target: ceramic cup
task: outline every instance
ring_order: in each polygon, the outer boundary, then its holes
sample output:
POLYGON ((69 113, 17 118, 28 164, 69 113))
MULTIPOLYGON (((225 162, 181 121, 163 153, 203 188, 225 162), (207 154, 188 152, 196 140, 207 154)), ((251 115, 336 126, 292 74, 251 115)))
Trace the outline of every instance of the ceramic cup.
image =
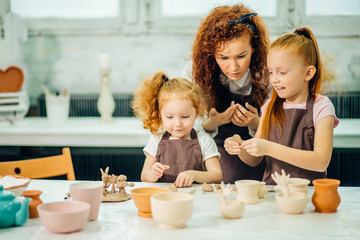
POLYGON ((101 200, 103 185, 101 182, 77 182, 79 183, 74 183, 70 185, 70 191, 72 200, 79 201, 83 201, 89 203, 91 207, 90 209, 90 213, 88 221, 96 220, 98 215, 101 200))
POLYGON ((308 186, 310 183, 311 182, 307 179, 299 178, 290 178, 289 185, 288 183, 289 192, 293 193, 294 192, 300 192, 308 194, 308 186))
POLYGON ((46 95, 45 99, 46 103, 46 110, 47 118, 51 124, 55 124, 54 125, 63 123, 63 122, 67 121, 69 115, 70 99, 70 95, 68 94, 64 96, 60 95, 59 96, 51 95, 46 95))
POLYGON ((239 181, 235 181, 235 184, 238 192, 237 195, 236 200, 244 202, 246 204, 253 204, 258 203, 259 200, 258 195, 258 191, 260 182, 255 180, 237 180, 239 181))

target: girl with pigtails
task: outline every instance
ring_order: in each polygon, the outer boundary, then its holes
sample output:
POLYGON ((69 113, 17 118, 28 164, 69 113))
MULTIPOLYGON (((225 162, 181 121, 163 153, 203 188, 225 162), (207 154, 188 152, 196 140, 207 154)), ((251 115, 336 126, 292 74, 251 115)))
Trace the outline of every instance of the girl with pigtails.
POLYGON ((184 69, 182 76, 196 83, 210 95, 210 110, 206 119, 201 122, 202 128, 213 136, 221 156, 220 162, 223 173, 223 179, 225 183, 233 183, 237 180, 244 179, 250 179, 261 180, 264 172, 264 163, 254 167, 247 165, 236 156, 228 154, 224 148, 225 139, 237 133, 244 140, 250 139, 258 127, 260 108, 264 103, 269 94, 267 64, 267 54, 269 42, 267 29, 260 16, 243 5, 236 5, 232 6, 221 6, 214 9, 201 23, 193 45, 192 58, 184 69))
POLYGON ((193 182, 202 183, 219 183, 222 179, 222 173, 219 161, 220 155, 213 139, 205 132, 196 132, 193 128, 196 117, 203 117, 208 108, 206 95, 200 87, 183 78, 168 78, 164 72, 157 72, 152 78, 143 82, 134 93, 134 98, 132 106, 136 116, 142 119, 145 129, 150 130, 152 134, 144 149, 146 157, 141 176, 141 181, 152 182, 173 182, 176 187, 187 187, 191 186, 193 182))
POLYGON ((254 138, 239 144, 228 138, 225 142, 225 149, 231 154, 238 157, 248 165, 255 166, 265 159, 266 167, 263 179, 267 184, 275 184, 271 177, 272 173, 279 172, 283 169, 293 178, 305 178, 311 181, 315 179, 326 177, 326 170, 330 162, 333 146, 333 130, 339 122, 335 114, 334 107, 328 97, 321 95, 322 89, 322 84, 332 80, 333 76, 325 69, 321 59, 317 42, 315 36, 308 27, 297 28, 293 33, 283 34, 271 44, 268 56, 268 67, 273 88, 272 96, 261 109, 263 113, 260 120, 260 124, 254 138))

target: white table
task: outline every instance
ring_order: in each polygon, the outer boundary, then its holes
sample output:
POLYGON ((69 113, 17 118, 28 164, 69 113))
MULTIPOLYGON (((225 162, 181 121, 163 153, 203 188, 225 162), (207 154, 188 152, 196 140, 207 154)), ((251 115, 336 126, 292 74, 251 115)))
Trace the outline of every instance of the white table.
MULTIPOLYGON (((150 131, 143 129, 141 120, 136 118, 124 117, 114 118, 113 123, 101 123, 97 117, 88 117, 70 118, 67 122, 57 125, 53 125, 44 117, 29 117, 13 125, 6 127, 0 127, 0 146, 64 146, 97 147, 144 147, 149 139, 150 131)), ((334 130, 334 142, 333 146, 336 148, 360 148, 360 119, 340 119, 340 124, 334 130)))
MULTIPOLYGON (((189 191, 196 188, 194 199, 194 210, 191 218, 183 229, 172 230, 159 228, 157 222, 151 218, 142 218, 137 215, 137 209, 132 200, 116 203, 101 203, 98 221, 88 222, 81 231, 68 234, 55 234, 50 232, 42 226, 39 219, 29 219, 25 225, 18 227, 0 229, 0 239, 14 239, 18 240, 27 239, 41 240, 64 239, 78 239, 95 240, 102 239, 106 240, 117 239, 121 240, 128 239, 144 239, 148 240, 155 239, 183 240, 198 239, 215 240, 227 239, 261 239, 265 240, 296 239, 342 239, 360 239, 360 187, 339 187, 339 193, 342 201, 336 213, 326 214, 316 213, 310 200, 303 214, 295 215, 282 214, 275 201, 275 193, 268 192, 265 198, 257 204, 246 206, 242 218, 229 220, 222 218, 218 209, 219 199, 214 193, 202 193, 200 185, 194 185, 189 189, 182 189, 178 191, 189 191)), ((33 180, 27 189, 38 189, 43 191, 41 198, 43 202, 62 201, 72 181, 48 180, 33 180)), ((136 183, 134 188, 151 186, 167 188, 169 184, 159 183, 136 183)), ((310 199, 314 189, 310 187, 309 193, 310 199)), ((234 192, 229 198, 235 198, 234 192)), ((126 188, 128 193, 132 188, 126 188)), ((267 188, 272 189, 273 185, 267 188)))

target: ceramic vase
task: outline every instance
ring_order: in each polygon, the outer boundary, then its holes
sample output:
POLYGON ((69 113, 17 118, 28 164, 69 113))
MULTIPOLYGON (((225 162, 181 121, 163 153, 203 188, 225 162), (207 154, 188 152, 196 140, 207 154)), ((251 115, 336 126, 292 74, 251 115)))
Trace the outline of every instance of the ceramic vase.
POLYGON ((317 212, 324 213, 329 213, 336 212, 339 205, 341 201, 339 194, 337 190, 339 185, 340 185, 340 181, 335 179, 317 179, 312 182, 315 188, 314 194, 313 194, 312 198, 312 202, 315 207, 315 211, 317 212))
POLYGON ((112 120, 112 115, 115 109, 115 103, 112 94, 110 90, 110 76, 109 78, 110 73, 110 69, 105 68, 107 69, 100 69, 101 73, 101 88, 100 93, 97 104, 97 108, 100 114, 100 121, 106 123, 111 122, 112 120))
POLYGON ((238 193, 236 199, 237 201, 241 201, 245 203, 246 204, 254 204, 259 202, 258 193, 259 185, 259 181, 253 180, 239 180, 235 182, 235 183, 238 193))
POLYGON ((29 209, 29 218, 37 218, 39 217, 38 213, 37 206, 43 203, 41 199, 40 198, 41 193, 42 195, 42 191, 38 190, 25 190, 27 191, 23 191, 22 194, 24 197, 31 198, 28 209, 29 209))

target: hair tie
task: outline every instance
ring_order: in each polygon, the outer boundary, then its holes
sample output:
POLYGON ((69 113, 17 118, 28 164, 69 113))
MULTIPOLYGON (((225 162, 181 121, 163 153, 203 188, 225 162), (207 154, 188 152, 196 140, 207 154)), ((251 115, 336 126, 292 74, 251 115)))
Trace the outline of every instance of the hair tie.
POLYGON ((169 79, 166 77, 164 80, 164 82, 167 82, 169 79))
POLYGON ((238 19, 231 21, 232 20, 227 20, 228 23, 232 26, 234 26, 240 23, 249 27, 253 34, 255 35, 255 25, 254 23, 250 21, 252 16, 257 16, 257 13, 246 13, 238 19))
POLYGON ((303 36, 311 40, 312 40, 311 37, 307 31, 303 30, 295 30, 295 32, 294 32, 296 35, 303 36))

